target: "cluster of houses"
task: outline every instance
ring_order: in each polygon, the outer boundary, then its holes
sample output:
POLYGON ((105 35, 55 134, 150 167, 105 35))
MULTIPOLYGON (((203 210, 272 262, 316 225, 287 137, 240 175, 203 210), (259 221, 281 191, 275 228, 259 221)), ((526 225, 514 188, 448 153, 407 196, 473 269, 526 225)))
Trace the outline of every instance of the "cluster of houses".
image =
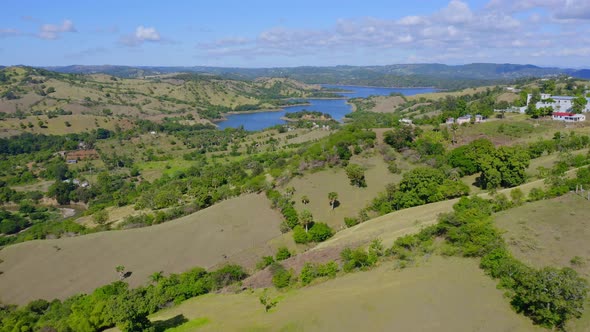
MULTIPOLYGON (((545 107, 551 107, 553 110, 552 119, 557 121, 572 122, 582 122, 586 120, 585 115, 581 114, 575 114, 572 109, 573 107, 573 100, 577 97, 567 96, 555 96, 548 94, 540 94, 540 100, 534 105, 538 108, 545 107)), ((501 111, 510 111, 514 112, 525 113, 532 98, 532 94, 527 94, 527 106, 519 107, 514 107, 510 109, 501 111)), ((590 112, 590 98, 586 98, 588 102, 582 111, 582 113, 590 112)))
POLYGON ((471 122, 473 118, 473 123, 480 123, 485 121, 485 117, 479 114, 473 116, 469 114, 467 114, 456 119, 451 117, 446 119, 446 124, 455 124, 455 123, 459 125, 466 123, 471 123, 471 122))

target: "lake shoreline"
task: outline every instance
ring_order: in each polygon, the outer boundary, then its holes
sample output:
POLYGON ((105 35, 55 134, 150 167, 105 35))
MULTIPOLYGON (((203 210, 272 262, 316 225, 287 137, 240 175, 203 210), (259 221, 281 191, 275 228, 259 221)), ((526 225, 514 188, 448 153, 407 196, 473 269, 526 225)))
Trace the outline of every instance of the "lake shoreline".
MULTIPOLYGON (((392 89, 434 89, 438 91, 444 91, 444 89, 437 89, 436 87, 430 86, 426 86, 406 87, 398 87, 392 86, 394 87, 382 86, 377 86, 359 85, 355 85, 349 84, 345 85, 331 84, 319 84, 323 86, 325 85, 334 86, 346 87, 347 86, 351 87, 364 88, 371 88, 392 89)), ((350 92, 347 93, 354 93, 354 91, 350 92)), ((345 92, 341 92, 339 93, 343 93, 345 92)))
MULTIPOLYGON (((315 111, 328 114, 336 121, 341 122, 347 122, 346 114, 358 112, 358 108, 352 103, 348 101, 354 97, 365 98, 371 95, 380 96, 387 96, 394 92, 401 93, 407 96, 411 96, 424 93, 430 93, 437 90, 430 88, 384 88, 352 86, 336 86, 332 87, 348 91, 337 98, 331 97, 307 98, 300 101, 307 100, 307 104, 298 106, 295 104, 282 106, 269 110, 257 110, 245 112, 234 112, 222 114, 223 118, 215 121, 219 129, 244 127, 247 130, 256 131, 271 127, 278 125, 282 125, 292 122, 285 119, 285 113, 291 113, 304 110, 315 111)), ((295 98, 290 98, 294 102, 300 102, 295 98)))

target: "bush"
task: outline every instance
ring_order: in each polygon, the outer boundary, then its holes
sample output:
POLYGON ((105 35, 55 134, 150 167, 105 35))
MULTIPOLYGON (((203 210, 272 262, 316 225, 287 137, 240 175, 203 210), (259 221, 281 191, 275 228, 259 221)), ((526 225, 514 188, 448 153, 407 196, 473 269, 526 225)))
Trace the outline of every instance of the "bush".
POLYGON ((351 227, 355 226, 355 225, 359 224, 359 222, 358 218, 352 217, 345 217, 344 220, 345 225, 350 228, 351 227))
POLYGON ((291 280, 293 276, 292 272, 287 270, 281 265, 277 263, 271 264, 272 281, 274 286, 279 289, 287 287, 291 284, 291 280))
POLYGON ((334 261, 330 261, 329 263, 323 264, 306 263, 301 271, 299 278, 304 286, 309 284, 315 279, 321 277, 325 277, 334 278, 339 270, 338 264, 334 261))
POLYGON ((343 269, 345 272, 349 272, 360 269, 364 270, 371 266, 375 264, 375 261, 371 261, 367 252, 363 248, 359 248, 355 249, 346 248, 341 252, 341 256, 343 263, 343 269))
POLYGON ((108 213, 107 211, 103 209, 98 211, 93 214, 93 219, 97 224, 102 225, 108 221, 109 217, 108 213))
POLYGON ((281 261, 287 259, 291 257, 291 252, 285 247, 279 247, 275 256, 275 257, 277 261, 281 261))
POLYGON ((210 274, 214 283, 214 288, 218 289, 222 288, 247 277, 247 273, 244 270, 241 265, 227 265, 215 271, 210 274))
POLYGON ((261 270, 274 263, 275 261, 273 257, 271 256, 263 256, 260 261, 256 264, 256 268, 260 270, 261 270))
POLYGON ((300 225, 298 225, 293 228, 293 236, 295 243, 303 244, 307 243, 311 241, 311 237, 309 233, 304 230, 300 225))
POLYGON ((327 224, 323 223, 314 223, 314 225, 310 228, 308 233, 311 239, 315 242, 322 242, 328 239, 333 236, 333 231, 327 224))

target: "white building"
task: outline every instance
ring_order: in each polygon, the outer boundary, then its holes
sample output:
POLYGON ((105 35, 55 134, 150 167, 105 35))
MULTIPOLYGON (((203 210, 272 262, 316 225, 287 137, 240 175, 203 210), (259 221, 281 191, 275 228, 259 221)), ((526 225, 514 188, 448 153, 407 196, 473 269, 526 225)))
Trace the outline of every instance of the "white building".
POLYGON ((456 119, 456 123, 460 125, 464 123, 470 123, 471 119, 471 115, 467 114, 469 115, 466 115, 459 117, 456 119))
POLYGON ((401 123, 412 125, 413 123, 414 122, 410 119, 406 118, 403 118, 398 121, 401 123))
MULTIPOLYGON (((540 96, 541 100, 535 104, 537 108, 546 107, 551 107, 554 112, 572 112, 573 100, 577 97, 565 96, 553 96, 549 94, 541 94, 540 96)), ((582 112, 590 112, 590 98, 586 98, 588 102, 582 112)), ((532 97, 532 94, 527 94, 527 107, 532 97)), ((521 113, 524 113, 526 111, 526 107, 521 108, 521 113)))
POLYGON ((552 119, 557 121, 572 122, 580 122, 585 121, 585 115, 572 113, 564 112, 553 112, 552 117, 552 119))

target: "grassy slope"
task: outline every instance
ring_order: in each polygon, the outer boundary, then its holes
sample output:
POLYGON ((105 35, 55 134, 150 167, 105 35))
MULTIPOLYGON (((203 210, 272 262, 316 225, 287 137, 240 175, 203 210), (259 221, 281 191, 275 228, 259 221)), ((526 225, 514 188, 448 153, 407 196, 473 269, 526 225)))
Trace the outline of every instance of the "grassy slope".
POLYGON ((310 209, 316 221, 325 222, 336 229, 344 227, 343 217, 355 217, 361 209, 365 207, 379 193, 385 190, 386 185, 393 182, 399 182, 401 175, 394 175, 389 172, 385 163, 379 155, 367 158, 354 158, 350 161, 367 167, 366 173, 367 188, 352 187, 344 170, 340 168, 328 169, 293 179, 286 186, 293 186, 296 190, 294 197, 296 210, 300 211, 304 209, 310 209), (332 211, 328 198, 328 192, 338 192, 340 205, 332 211), (306 205, 301 203, 301 198, 304 194, 308 196, 310 203, 306 205))
POLYGON ((267 314, 258 302, 259 291, 227 295, 209 295, 189 300, 179 306, 156 314, 152 320, 165 320, 181 315, 189 319, 208 319, 208 323, 198 328, 181 330, 191 331, 394 331, 539 331, 525 318, 512 310, 493 280, 489 278, 478 268, 475 260, 453 258, 445 259, 435 256, 419 266, 397 271, 387 262, 374 270, 350 274, 321 284, 292 291, 282 295, 277 307, 267 314))
MULTIPOLYGON (((570 194, 565 196, 524 205, 524 206, 499 213, 495 219, 498 227, 506 231, 504 237, 513 253, 516 257, 529 264, 538 267, 548 266, 565 267, 572 267, 586 278, 590 278, 590 245, 588 241, 590 237, 590 202, 574 194, 570 194), (575 266, 569 261, 576 256, 581 257, 581 264, 575 266)), ((587 302, 585 311, 581 319, 570 321, 568 331, 590 331, 590 301, 587 302)))
MULTIPOLYGON (((274 251, 267 244, 271 239, 282 236, 279 230, 280 215, 269 207, 269 203, 263 195, 253 194, 225 201, 212 207, 180 219, 152 227, 122 231, 105 232, 76 237, 53 240, 31 241, 8 247, 0 251, 0 270, 4 272, 0 277, 0 292, 3 302, 22 304, 37 298, 63 298, 81 292, 89 292, 98 287, 116 280, 115 266, 123 265, 133 274, 127 280, 133 286, 145 283, 151 273, 162 270, 166 273, 181 272, 196 266, 210 267, 225 261, 223 255, 228 255, 227 261, 234 261, 234 255, 238 256, 243 250, 258 251, 254 257, 274 251)), ((253 257, 239 263, 251 266, 255 263, 253 257)))
MULTIPOLYGON (((280 87, 276 90, 282 95, 306 98, 321 87, 305 84, 287 79, 260 79, 255 82, 247 82, 209 78, 196 80, 181 80, 165 76, 148 79, 113 79, 106 75, 95 75, 73 76, 57 74, 52 77, 47 77, 30 68, 11 67, 3 70, 11 77, 10 83, 0 84, 0 94, 9 90, 16 91, 20 98, 14 100, 0 99, 0 111, 6 113, 37 111, 44 112, 61 108, 78 116, 82 114, 103 116, 103 109, 110 109, 114 115, 126 117, 139 117, 152 120, 159 120, 164 117, 180 113, 193 115, 197 122, 209 122, 200 118, 197 111, 205 109, 210 105, 215 105, 233 108, 240 105, 259 105, 263 108, 272 108, 272 105, 264 102, 262 92, 278 83, 280 87), (40 91, 47 91, 51 87, 56 91, 43 97, 40 91), (28 78, 36 79, 35 83, 28 82, 28 78)), ((0 135, 8 136, 21 132, 36 132, 58 134, 83 131, 91 125, 90 129, 94 128, 92 120, 79 123, 71 116, 61 116, 52 120, 47 128, 21 129, 19 123, 31 122, 37 127, 37 116, 29 116, 23 120, 14 120, 0 121, 0 135), (65 127, 64 120, 72 123, 71 127, 65 127)))

